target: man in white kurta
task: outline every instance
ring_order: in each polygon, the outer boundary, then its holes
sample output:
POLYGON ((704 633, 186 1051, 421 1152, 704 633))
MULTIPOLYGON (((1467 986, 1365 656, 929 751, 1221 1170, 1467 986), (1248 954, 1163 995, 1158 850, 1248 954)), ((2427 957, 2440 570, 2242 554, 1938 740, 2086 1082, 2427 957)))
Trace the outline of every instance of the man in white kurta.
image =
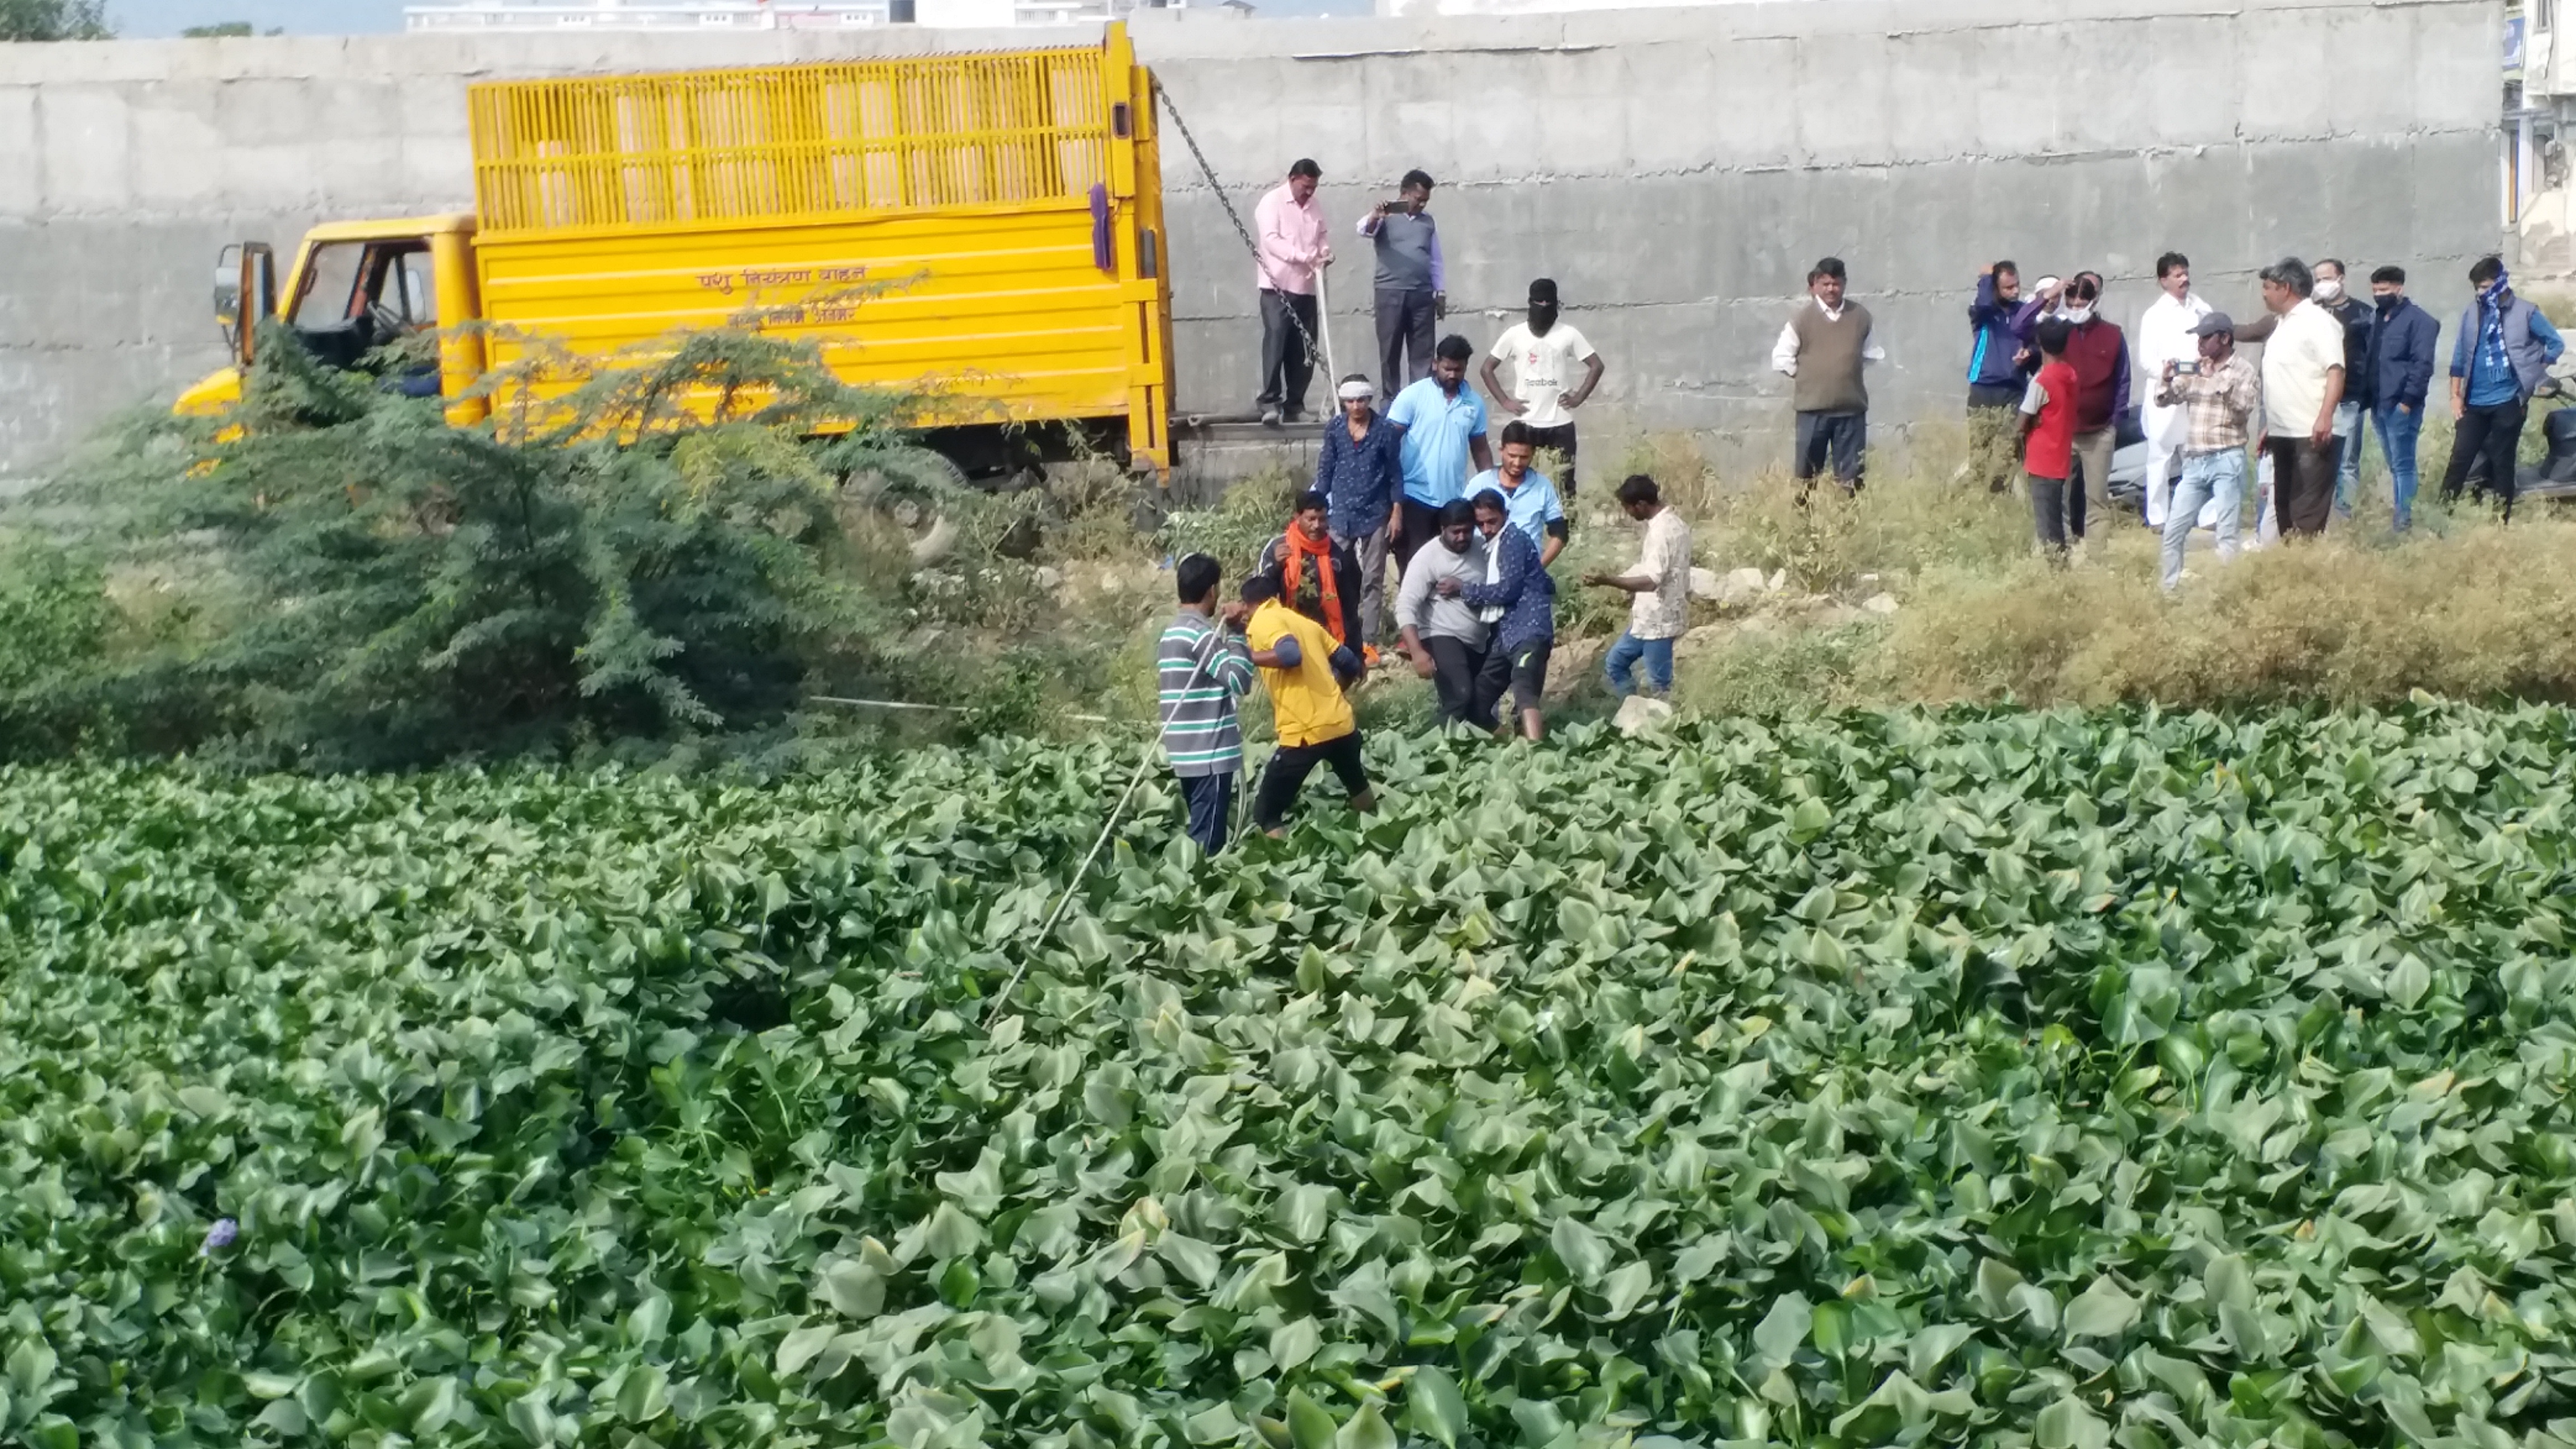
MULTIPOLYGON (((2142 313, 2135 330, 2136 376, 2161 378, 2166 361, 2196 362, 2199 353, 2192 329, 2212 308, 2191 292, 2188 259, 2170 251, 2158 259, 2159 297, 2142 313)), ((2141 426, 2147 449, 2144 489, 2145 523, 2161 529, 2187 434, 2186 409, 2155 404, 2152 386, 2141 408, 2141 426)))

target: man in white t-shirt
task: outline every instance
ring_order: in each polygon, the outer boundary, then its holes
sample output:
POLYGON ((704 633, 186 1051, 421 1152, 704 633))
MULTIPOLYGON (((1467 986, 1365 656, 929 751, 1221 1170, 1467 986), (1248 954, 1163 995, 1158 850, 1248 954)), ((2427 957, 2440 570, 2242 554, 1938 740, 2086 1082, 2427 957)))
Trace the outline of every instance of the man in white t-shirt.
POLYGON ((1556 451, 1562 459, 1556 475, 1557 487, 1568 503, 1575 497, 1576 429, 1572 414, 1591 396, 1606 369, 1601 358, 1577 329, 1559 320, 1558 288, 1552 279, 1541 278, 1530 284, 1527 322, 1510 327, 1497 341, 1481 368, 1481 384, 1502 410, 1529 426, 1539 449, 1556 451), (1509 360, 1515 372, 1513 388, 1507 392, 1498 379, 1498 366, 1509 360), (1579 384, 1572 380, 1579 367, 1583 374, 1579 384))
POLYGON ((2267 431, 2265 450, 2272 465, 2275 508, 2283 537, 2322 535, 2329 519, 2339 455, 2333 424, 2345 385, 2346 344, 2341 321, 2311 300, 2314 279, 2309 269, 2293 256, 2260 272, 2265 305, 2278 320, 2265 342, 2261 364, 2267 431))

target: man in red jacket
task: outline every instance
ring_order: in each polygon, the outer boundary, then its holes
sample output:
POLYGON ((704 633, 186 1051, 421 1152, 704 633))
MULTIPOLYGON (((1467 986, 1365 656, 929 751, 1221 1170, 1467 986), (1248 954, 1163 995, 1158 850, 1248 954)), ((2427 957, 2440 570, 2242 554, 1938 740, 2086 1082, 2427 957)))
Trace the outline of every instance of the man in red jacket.
POLYGON ((2079 272, 2069 284, 2061 314, 2071 328, 2064 359, 2075 372, 2078 387, 2073 450, 2080 469, 2088 514, 2096 521, 2111 517, 2108 483, 2116 441, 2117 420, 2129 407, 2130 365, 2127 341, 2120 327, 2098 316, 2103 280, 2097 272, 2079 272))

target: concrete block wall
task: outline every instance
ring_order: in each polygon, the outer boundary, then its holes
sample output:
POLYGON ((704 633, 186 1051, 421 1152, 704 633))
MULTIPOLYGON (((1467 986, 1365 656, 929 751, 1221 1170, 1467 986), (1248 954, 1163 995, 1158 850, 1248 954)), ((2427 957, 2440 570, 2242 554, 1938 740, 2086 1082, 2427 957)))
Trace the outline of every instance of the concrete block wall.
MULTIPOLYGON (((1601 416, 1734 439, 1755 457, 1785 454, 1786 392, 1766 356, 1817 255, 1842 255, 1891 356, 1873 378, 1876 433, 1957 412, 1968 341, 1961 308, 1978 265, 2011 255, 2031 274, 2094 267, 2114 279, 2106 311, 2125 322, 2150 300, 2152 258, 2169 247, 2190 253, 2204 293, 2232 311, 2254 310, 2253 270, 2283 252, 2408 265, 2436 312, 2455 314, 2468 262, 2496 246, 2497 4, 2479 0, 2062 0, 2041 19, 2005 0, 1767 0, 1704 7, 1465 18, 1245 21, 1213 10, 1148 14, 1135 37, 1244 215, 1296 156, 1317 158, 1338 249, 1333 330, 1344 370, 1361 369, 1371 351, 1367 247, 1351 226, 1409 168, 1432 172, 1450 276, 1451 328, 1487 345, 1538 275, 1551 275, 1611 366, 1601 416)), ((35 469, 113 410, 167 395, 221 361, 207 298, 216 248, 247 236, 287 246, 313 221, 464 209, 471 198, 463 88, 478 79, 1088 41, 1093 31, 260 39, 0 47, 0 471, 35 469)), ((1180 410, 1240 412, 1256 390, 1257 323, 1248 259, 1176 129, 1165 123, 1180 410)))

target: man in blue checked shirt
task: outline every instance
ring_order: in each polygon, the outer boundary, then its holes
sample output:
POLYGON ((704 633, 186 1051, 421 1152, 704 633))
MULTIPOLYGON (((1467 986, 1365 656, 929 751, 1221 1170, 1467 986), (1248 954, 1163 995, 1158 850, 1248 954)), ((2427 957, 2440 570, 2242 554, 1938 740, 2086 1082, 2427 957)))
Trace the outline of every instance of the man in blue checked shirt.
POLYGON ((1490 489, 1505 502, 1510 526, 1526 535, 1538 552, 1541 567, 1551 567, 1569 539, 1569 528, 1563 502, 1552 480, 1531 466, 1537 450, 1536 430, 1523 421, 1508 422, 1500 434, 1498 467, 1476 475, 1466 486, 1471 500, 1490 489))
POLYGON ((1383 629, 1385 576, 1390 546, 1390 522, 1402 488, 1401 431, 1375 413, 1375 387, 1364 374, 1351 374, 1338 383, 1339 415, 1324 424, 1313 491, 1327 497, 1330 535, 1356 558, 1362 652, 1371 655, 1383 629))
POLYGON ((1404 494, 1392 522, 1392 540, 1400 572, 1408 566, 1415 551, 1438 536, 1440 509, 1463 496, 1471 459, 1478 473, 1495 466, 1487 437, 1487 412, 1478 394, 1465 386, 1466 370, 1475 349, 1463 336, 1452 334, 1437 344, 1431 376, 1406 387, 1391 404, 1385 420, 1400 430, 1404 494))

